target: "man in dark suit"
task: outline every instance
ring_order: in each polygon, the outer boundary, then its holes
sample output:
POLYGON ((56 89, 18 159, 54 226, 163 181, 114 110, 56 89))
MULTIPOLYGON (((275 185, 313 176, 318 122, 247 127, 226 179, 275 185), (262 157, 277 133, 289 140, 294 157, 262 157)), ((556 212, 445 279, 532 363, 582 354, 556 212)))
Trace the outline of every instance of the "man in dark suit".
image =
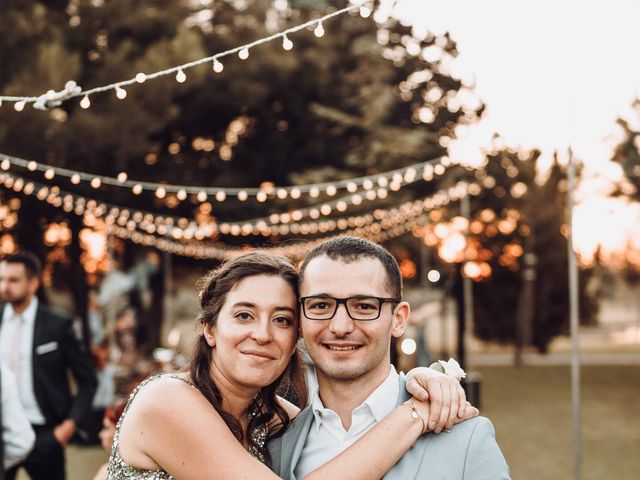
POLYGON ((96 386, 96 378, 91 358, 75 334, 71 317, 39 302, 36 293, 40 285, 41 264, 32 253, 22 252, 5 257, 0 263, 0 297, 5 304, 0 304, 0 360, 11 368, 15 375, 22 404, 27 417, 36 432, 36 442, 33 450, 24 462, 10 470, 7 475, 8 480, 13 480, 22 465, 34 480, 56 480, 65 478, 64 446, 69 442, 84 418, 91 410, 91 405, 96 386), (72 395, 68 374, 69 369, 73 374, 77 388, 76 395, 72 395))

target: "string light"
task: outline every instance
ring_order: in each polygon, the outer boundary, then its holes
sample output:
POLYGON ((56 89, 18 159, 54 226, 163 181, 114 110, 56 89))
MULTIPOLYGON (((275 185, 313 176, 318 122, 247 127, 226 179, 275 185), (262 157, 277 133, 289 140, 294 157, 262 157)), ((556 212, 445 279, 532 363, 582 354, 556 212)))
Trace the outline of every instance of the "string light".
POLYGON ((318 22, 318 23, 315 29, 314 30, 314 35, 319 38, 324 36, 325 32, 322 22, 318 22))
POLYGON ((224 70, 224 66, 221 62, 216 59, 214 59, 213 62, 213 71, 216 73, 220 73, 224 70))
MULTIPOLYGON (((390 190, 397 191, 405 185, 418 181, 426 181, 425 178, 431 178, 430 173, 437 171, 440 176, 447 170, 440 162, 443 157, 434 159, 387 172, 367 176, 332 182, 283 187, 277 187, 274 198, 283 199, 289 197, 295 200, 301 198, 303 192, 314 198, 319 198, 321 191, 330 196, 334 196, 338 190, 345 189, 350 193, 356 193, 360 187, 366 190, 372 190, 376 185, 381 186, 387 183, 390 190)), ((134 189, 134 185, 140 185, 140 190, 154 192, 160 187, 164 187, 167 193, 176 193, 181 190, 185 190, 189 194, 195 195, 202 191, 211 196, 220 195, 215 198, 219 201, 223 201, 229 196, 237 196, 242 191, 249 196, 255 196, 263 189, 259 188, 243 188, 233 187, 229 188, 215 187, 202 188, 198 186, 180 185, 175 185, 163 182, 144 182, 129 180, 122 181, 121 177, 98 176, 91 173, 71 170, 0 154, 2 160, 21 168, 44 171, 52 167, 58 177, 71 178, 77 175, 83 180, 90 182, 94 177, 99 177, 104 185, 134 189)))
POLYGON ((179 83, 183 83, 185 82, 187 78, 186 75, 183 70, 179 68, 177 73, 176 76, 176 81, 179 83))
POLYGON ((85 95, 81 101, 80 100, 80 104, 81 108, 86 109, 87 109, 91 106, 91 102, 88 95, 85 95))
POLYGON ((117 98, 121 100, 126 98, 127 94, 126 90, 123 88, 119 86, 118 85, 115 89, 117 98))
POLYGON ((283 37, 283 41, 282 46, 284 50, 288 51, 292 49, 293 47, 293 42, 288 38, 286 34, 284 34, 283 37))
POLYGON ((148 74, 138 73, 133 79, 125 80, 83 91, 74 81, 67 82, 64 89, 58 92, 51 90, 39 96, 0 96, 0 104, 5 101, 14 102, 15 111, 21 112, 27 103, 33 103, 35 108, 43 110, 57 106, 68 99, 80 96, 86 96, 109 90, 116 90, 116 94, 120 99, 125 98, 119 96, 118 88, 137 83, 141 84, 148 80, 175 73, 179 75, 180 71, 213 61, 214 72, 218 73, 222 71, 222 65, 218 59, 236 53, 243 60, 249 57, 249 49, 271 41, 277 38, 283 38, 283 45, 288 51, 293 45, 290 40, 286 41, 287 35, 315 26, 314 33, 319 38, 325 33, 322 23, 332 18, 354 10, 359 9, 361 14, 369 12, 366 16, 370 16, 370 10, 360 3, 356 3, 326 15, 318 19, 311 20, 299 25, 232 49, 164 70, 148 74))

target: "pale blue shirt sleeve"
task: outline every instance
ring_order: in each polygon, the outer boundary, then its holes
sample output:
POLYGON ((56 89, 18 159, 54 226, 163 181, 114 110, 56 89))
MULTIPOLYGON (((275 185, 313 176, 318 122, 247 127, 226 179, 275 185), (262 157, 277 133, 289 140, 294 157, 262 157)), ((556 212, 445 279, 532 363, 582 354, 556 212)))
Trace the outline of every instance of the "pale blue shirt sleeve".
POLYGON ((19 463, 26 458, 34 446, 35 440, 35 434, 26 416, 20 401, 19 395, 14 376, 10 369, 2 365, 1 368, 1 403, 3 424, 2 425, 2 433, 5 447, 3 460, 5 469, 9 469, 19 463))

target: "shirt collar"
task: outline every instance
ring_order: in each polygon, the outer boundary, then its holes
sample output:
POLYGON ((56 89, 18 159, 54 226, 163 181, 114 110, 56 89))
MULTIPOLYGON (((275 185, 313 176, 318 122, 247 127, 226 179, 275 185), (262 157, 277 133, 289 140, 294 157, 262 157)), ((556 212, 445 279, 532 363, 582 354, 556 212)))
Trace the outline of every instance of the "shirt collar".
POLYGON ((39 303, 38 297, 33 296, 29 304, 25 310, 21 314, 17 314, 10 303, 5 304, 3 318, 8 319, 15 318, 19 316, 28 324, 34 324, 36 315, 39 303))
MULTIPOLYGON (((394 366, 390 365, 389 373, 387 377, 369 396, 361 405, 354 410, 358 410, 365 406, 369 409, 376 421, 379 422, 392 411, 396 405, 399 392, 398 374, 394 366)), ((317 386, 312 398, 311 404, 316 432, 318 431, 323 421, 323 417, 331 413, 335 413, 332 410, 325 408, 319 394, 319 389, 317 386)))

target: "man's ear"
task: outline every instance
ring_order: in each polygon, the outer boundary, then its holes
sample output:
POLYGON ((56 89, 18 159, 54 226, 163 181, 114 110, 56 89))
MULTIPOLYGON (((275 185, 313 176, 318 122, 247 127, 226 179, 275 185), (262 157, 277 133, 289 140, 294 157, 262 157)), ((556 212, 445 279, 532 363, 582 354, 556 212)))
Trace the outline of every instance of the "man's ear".
POLYGON ((404 332, 407 326, 410 316, 410 305, 406 302, 400 302, 394 310, 393 317, 392 336, 397 338, 401 336, 404 332))
POLYGON ((215 338, 213 334, 214 328, 213 324, 206 324, 203 329, 203 334, 207 343, 210 347, 215 347, 215 338))
POLYGON ((29 291, 31 295, 35 295, 37 292, 40 286, 40 279, 34 276, 29 279, 29 291))

